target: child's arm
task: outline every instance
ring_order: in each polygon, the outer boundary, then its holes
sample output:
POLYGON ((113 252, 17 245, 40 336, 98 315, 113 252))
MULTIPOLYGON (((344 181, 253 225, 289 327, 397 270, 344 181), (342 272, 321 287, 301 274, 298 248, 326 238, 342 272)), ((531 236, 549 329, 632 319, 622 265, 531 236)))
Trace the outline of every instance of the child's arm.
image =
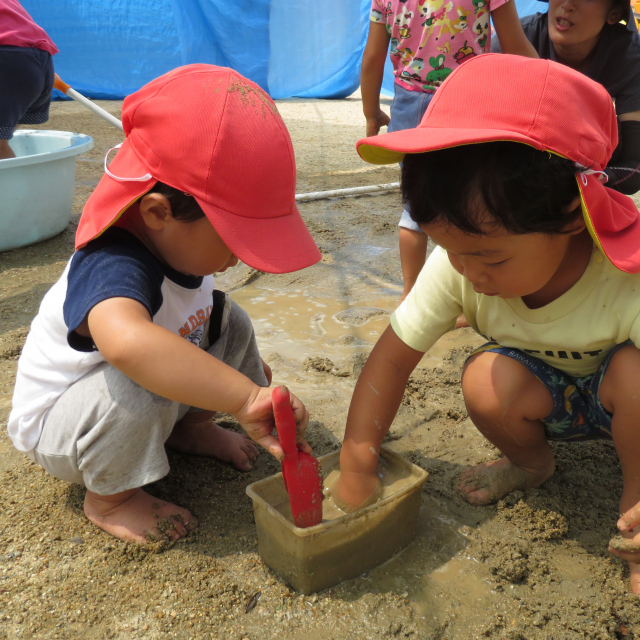
MULTIPOLYGON (((142 304, 130 298, 113 297, 96 304, 76 331, 82 335, 90 335, 105 360, 147 390, 174 401, 208 410, 224 412, 234 415, 251 438, 280 460, 284 454, 276 438, 271 434, 274 424, 270 389, 260 387, 242 374, 188 341, 152 322, 148 312, 142 304)), ((299 427, 298 440, 303 450, 310 452, 311 448, 302 438, 309 418, 304 405, 292 394, 292 405, 299 427)))
POLYGON ((622 113, 618 115, 618 144, 605 170, 608 177, 606 186, 627 195, 631 195, 640 190, 640 111, 622 113))
POLYGON ((366 137, 377 135, 380 127, 388 125, 390 118, 380 107, 380 92, 382 84, 384 69, 390 38, 386 30, 386 25, 382 23, 370 22, 369 33, 363 56, 361 72, 361 90, 364 114, 366 119, 366 137))
POLYGON ((356 385, 349 410, 344 440, 340 457, 341 475, 338 489, 339 497, 349 505, 358 505, 371 495, 377 484, 376 467, 380 448, 384 437, 388 431, 400 405, 410 375, 423 356, 423 352, 415 350, 404 343, 389 326, 376 344, 364 367, 356 385))
POLYGON ((539 57, 535 49, 526 37, 518 16, 515 0, 509 0, 491 12, 491 16, 500 44, 503 53, 520 55, 535 58, 539 57))

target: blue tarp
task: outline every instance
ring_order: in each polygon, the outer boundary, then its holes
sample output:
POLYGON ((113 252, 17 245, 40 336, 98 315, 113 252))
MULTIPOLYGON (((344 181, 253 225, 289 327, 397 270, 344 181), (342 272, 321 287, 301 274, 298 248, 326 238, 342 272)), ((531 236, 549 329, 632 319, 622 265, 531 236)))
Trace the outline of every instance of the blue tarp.
MULTIPOLYGON (((93 98, 123 98, 154 78, 180 65, 201 62, 232 67, 264 88, 274 99, 293 96, 317 98, 340 98, 351 94, 359 85, 360 64, 368 29, 370 0, 324 0, 322 4, 306 0, 112 0, 21 0, 24 7, 49 34, 61 51, 54 59, 57 73, 79 92, 93 98)), ((520 16, 527 15, 547 6, 534 0, 516 0, 520 16)), ((389 64, 383 88, 393 90, 389 64)))

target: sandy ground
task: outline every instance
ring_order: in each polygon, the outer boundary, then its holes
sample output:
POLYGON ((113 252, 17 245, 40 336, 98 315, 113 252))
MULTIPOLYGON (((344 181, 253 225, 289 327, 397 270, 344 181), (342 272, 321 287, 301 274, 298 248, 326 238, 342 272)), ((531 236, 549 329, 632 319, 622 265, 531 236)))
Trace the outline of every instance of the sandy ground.
MULTIPOLYGON (((83 489, 49 477, 12 449, 4 429, 0 436, 0 638, 182 638, 316 640, 399 638, 421 639, 611 639, 640 637, 640 601, 626 590, 627 568, 607 554, 607 541, 614 533, 621 476, 613 446, 605 441, 555 446, 558 473, 540 489, 516 493, 494 507, 467 506, 456 493, 456 477, 466 465, 495 458, 497 451, 480 437, 467 417, 458 384, 464 357, 481 340, 468 329, 446 335, 424 359, 412 379, 386 445, 428 470, 416 540, 400 555, 367 574, 310 597, 297 595, 260 560, 247 484, 275 473, 278 465, 264 453, 251 473, 245 474, 212 460, 170 453, 171 473, 149 489, 155 495, 189 507, 203 525, 183 541, 162 552, 117 541, 86 522, 82 512, 83 489), (258 604, 247 614, 247 602, 260 591, 258 604)), ((301 212, 323 253, 323 262, 303 272, 281 276, 262 275, 240 265, 219 281, 252 315, 263 354, 274 370, 274 381, 289 384, 305 401, 312 417, 308 434, 317 456, 337 449, 342 438, 349 399, 360 365, 399 301, 401 285, 397 245, 398 193, 379 196, 322 201, 301 205, 301 212)), ((100 178, 105 151, 122 140, 119 132, 74 103, 55 103, 47 128, 78 131, 94 136, 95 150, 78 158, 74 214, 67 230, 50 241, 0 255, 0 421, 4 424, 9 411, 17 358, 42 296, 61 273, 72 251, 74 230, 84 202, 100 178)), ((358 95, 342 101, 281 101, 279 107, 292 135, 298 163, 298 193, 396 181, 397 168, 374 168, 359 160, 353 145, 365 130, 358 95)), ((104 102, 102 106, 119 116, 120 102, 104 102)))

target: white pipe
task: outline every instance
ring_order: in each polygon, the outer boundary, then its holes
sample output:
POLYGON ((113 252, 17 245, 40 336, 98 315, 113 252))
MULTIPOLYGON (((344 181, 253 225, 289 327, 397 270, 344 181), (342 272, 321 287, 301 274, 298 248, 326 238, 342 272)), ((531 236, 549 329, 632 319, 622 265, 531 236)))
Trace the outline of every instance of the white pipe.
POLYGON ((124 130, 120 120, 79 93, 72 88, 70 86, 65 94, 82 104, 93 112, 121 130, 124 130))
POLYGON ((326 191, 296 194, 295 198, 296 202, 303 202, 336 197, 356 195, 373 193, 385 191, 395 190, 399 188, 400 182, 391 183, 358 187, 339 189, 326 191))

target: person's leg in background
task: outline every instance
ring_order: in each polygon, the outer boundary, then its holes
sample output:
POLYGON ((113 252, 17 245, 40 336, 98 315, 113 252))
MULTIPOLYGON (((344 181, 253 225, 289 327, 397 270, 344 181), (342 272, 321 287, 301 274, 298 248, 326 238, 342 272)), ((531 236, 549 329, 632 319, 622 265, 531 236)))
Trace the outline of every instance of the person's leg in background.
POLYGON ((2 45, 0 49, 0 160, 14 158, 15 154, 9 143, 18 124, 33 125, 42 124, 49 119, 49 106, 53 89, 54 75, 52 55, 40 49, 2 45))
POLYGON ((421 270, 424 265, 426 257, 428 238, 411 218, 408 209, 404 209, 399 225, 400 229, 399 236, 399 240, 401 264, 403 279, 403 291, 401 301, 405 299, 413 287, 421 270))
MULTIPOLYGON (((405 205, 399 224, 400 229, 399 242, 402 273, 404 282, 402 300, 404 300, 412 288, 425 262, 428 238, 411 218, 409 208, 405 205)), ((417 127, 421 120, 434 94, 417 91, 408 91, 396 83, 394 87, 395 93, 391 109, 391 121, 388 128, 388 133, 417 127)))

